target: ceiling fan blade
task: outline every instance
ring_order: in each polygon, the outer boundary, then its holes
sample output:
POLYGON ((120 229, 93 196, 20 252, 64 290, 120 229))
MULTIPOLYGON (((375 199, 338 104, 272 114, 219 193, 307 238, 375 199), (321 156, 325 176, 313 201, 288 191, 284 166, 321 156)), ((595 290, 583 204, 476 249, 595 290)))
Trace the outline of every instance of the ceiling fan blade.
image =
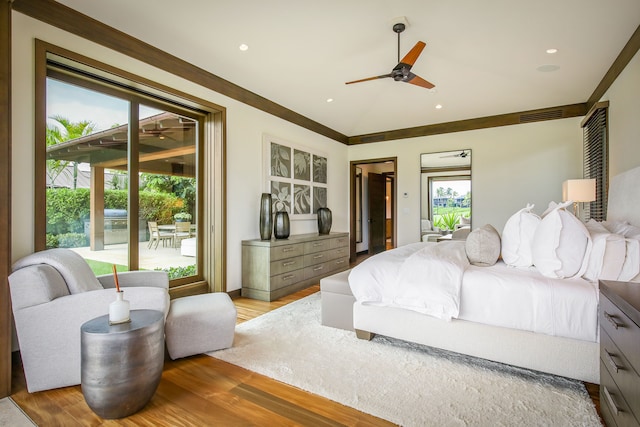
POLYGON ((366 78, 358 80, 347 82, 344 84, 350 84, 368 81, 384 78, 391 77, 393 76, 390 74, 384 74, 386 75, 381 75, 373 77, 366 78))
POLYGON ((426 45, 423 41, 418 41, 414 47, 403 57, 400 63, 408 65, 409 67, 413 66, 419 56, 426 45))
POLYGON ((430 89, 435 87, 435 85, 428 81, 427 81, 420 77, 416 75, 411 73, 408 78, 405 82, 418 86, 425 88, 430 89))

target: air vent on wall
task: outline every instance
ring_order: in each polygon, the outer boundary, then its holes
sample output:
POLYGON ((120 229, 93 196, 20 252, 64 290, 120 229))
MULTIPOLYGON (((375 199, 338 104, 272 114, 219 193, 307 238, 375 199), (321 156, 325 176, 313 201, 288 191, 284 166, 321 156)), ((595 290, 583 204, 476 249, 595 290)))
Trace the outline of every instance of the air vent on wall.
POLYGON ((563 118, 563 109, 554 109, 552 110, 542 111, 538 112, 521 114, 520 117, 520 123, 526 123, 542 121, 547 120, 551 120, 563 118))

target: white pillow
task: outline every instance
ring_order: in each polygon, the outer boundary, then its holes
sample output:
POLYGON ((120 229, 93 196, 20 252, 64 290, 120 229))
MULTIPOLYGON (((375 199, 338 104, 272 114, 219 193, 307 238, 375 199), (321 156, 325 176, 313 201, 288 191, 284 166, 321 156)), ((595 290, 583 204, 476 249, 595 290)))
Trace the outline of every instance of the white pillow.
POLYGON ((465 251, 470 263, 477 266, 490 266, 496 263, 500 255, 501 245, 500 236, 496 229, 489 224, 487 224, 470 232, 467 237, 465 243, 465 251))
POLYGON ((587 258, 587 264, 583 277, 588 280, 593 281, 600 279, 607 280, 618 280, 623 268, 626 259, 627 245, 626 239, 622 235, 609 232, 603 224, 591 219, 586 225, 592 241, 592 248, 587 258))
POLYGON ((591 240, 588 231, 583 223, 571 213, 563 209, 573 203, 569 201, 561 204, 547 213, 538 226, 533 239, 532 252, 533 263, 543 276, 554 278, 566 278, 583 275, 586 266, 585 257, 589 254, 591 247, 591 240))
POLYGON ((502 258, 507 265, 518 267, 528 267, 533 264, 531 250, 533 238, 541 218, 532 212, 534 205, 528 203, 526 207, 517 212, 508 219, 503 230, 502 237, 502 258))

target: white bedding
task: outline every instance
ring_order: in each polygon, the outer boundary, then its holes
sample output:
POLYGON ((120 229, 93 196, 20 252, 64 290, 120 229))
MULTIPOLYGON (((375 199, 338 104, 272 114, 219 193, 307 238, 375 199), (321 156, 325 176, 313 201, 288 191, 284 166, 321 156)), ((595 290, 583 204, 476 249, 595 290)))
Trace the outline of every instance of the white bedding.
POLYGON ((349 283, 356 300, 367 304, 405 308, 444 319, 457 318, 475 322, 595 342, 598 338, 597 316, 598 294, 597 284, 579 278, 569 279, 553 279, 542 276, 535 268, 523 269, 509 267, 500 262, 490 267, 471 266, 459 258, 460 246, 464 257, 464 241, 460 242, 415 243, 385 252, 368 259, 354 268, 349 275, 349 283), (442 263, 443 254, 441 250, 454 250, 445 270, 438 272, 437 265, 442 263), (432 263, 415 254, 436 255, 432 263), (463 279, 458 282, 456 269, 461 269, 463 279), (411 260, 409 265, 404 265, 406 260, 411 260), (433 292, 423 292, 428 289, 433 292))
POLYGON ((353 269, 349 277, 350 287, 356 299, 372 304, 405 308, 445 320, 458 317, 460 289, 465 268, 470 265, 466 255, 464 241, 452 241, 439 243, 417 243, 379 254, 375 257, 375 261, 371 258, 353 269), (426 277, 430 278, 428 282, 424 281, 426 277))
POLYGON ((580 278, 566 279, 557 279, 544 277, 532 267, 528 269, 510 267, 501 261, 490 267, 470 266, 465 272, 460 296, 461 304, 459 318, 465 320, 492 325, 536 332, 554 336, 558 336, 595 342, 599 340, 597 315, 598 301, 598 291, 597 282, 590 282, 580 278))

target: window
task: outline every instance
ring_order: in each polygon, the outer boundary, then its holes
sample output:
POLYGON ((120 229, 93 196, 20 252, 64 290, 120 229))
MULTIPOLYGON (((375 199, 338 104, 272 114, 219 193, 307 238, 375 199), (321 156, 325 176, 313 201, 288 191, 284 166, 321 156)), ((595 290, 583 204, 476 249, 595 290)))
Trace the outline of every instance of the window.
POLYGON ((608 143, 607 118, 608 102, 604 102, 595 104, 582 123, 583 131, 583 177, 586 179, 596 179, 596 200, 592 202, 584 204, 584 220, 594 219, 598 221, 606 220, 607 208, 608 172, 608 143))
POLYGON ((122 77, 123 73, 114 74, 86 60, 77 61, 47 50, 44 56, 45 72, 40 86, 43 93, 44 117, 37 135, 44 135, 45 144, 37 144, 37 172, 42 178, 36 178, 36 250, 54 247, 69 248, 84 256, 96 274, 110 273, 114 263, 121 270, 164 270, 169 272, 171 287, 204 282, 206 275, 215 280, 213 290, 222 290, 222 273, 213 271, 219 264, 203 262, 210 252, 221 254, 221 238, 210 241, 204 229, 219 230, 220 224, 211 224, 203 214, 205 204, 212 207, 211 200, 220 201, 220 197, 206 197, 221 183, 213 183, 205 189, 204 142, 216 137, 216 112, 206 111, 189 98, 184 98, 165 92, 163 97, 158 89, 122 77), (212 133, 205 140, 205 128, 212 133))

